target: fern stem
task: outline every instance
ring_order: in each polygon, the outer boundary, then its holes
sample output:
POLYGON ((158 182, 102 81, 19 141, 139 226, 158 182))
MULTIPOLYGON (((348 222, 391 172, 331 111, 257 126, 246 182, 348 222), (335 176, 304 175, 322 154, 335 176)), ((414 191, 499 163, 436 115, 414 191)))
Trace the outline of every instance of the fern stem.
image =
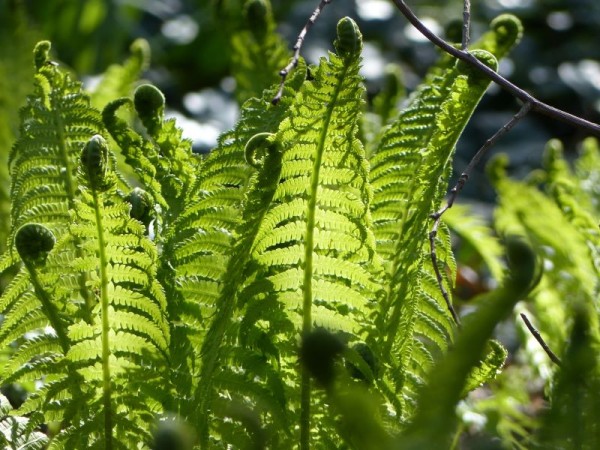
MULTIPOLYGON (((73 167, 71 163, 71 158, 69 150, 66 145, 67 137, 65 134, 66 125, 61 114, 62 108, 60 105, 53 105, 52 109, 57 132, 61 158, 65 166, 65 173, 64 178, 69 210, 74 210, 74 200, 76 196, 76 185, 73 179, 73 167)), ((85 317, 87 322, 91 324, 91 312, 94 306, 93 301, 86 286, 88 281, 86 273, 82 273, 78 278, 79 287, 86 306, 85 317)), ((81 258, 81 243, 78 237, 75 241, 76 256, 81 258)))
MULTIPOLYGON (((304 336, 312 330, 312 307, 313 297, 312 288, 314 244, 314 230, 316 222, 317 194, 320 178, 320 172, 327 134, 334 108, 342 86, 341 82, 336 85, 330 106, 327 110, 320 133, 313 166, 310 185, 310 195, 307 207, 304 266, 303 293, 303 321, 302 332, 304 336)), ((301 403, 300 426, 300 450, 310 450, 310 416, 311 388, 310 377, 307 371, 303 369, 301 383, 301 403)), ((339 80, 345 79, 348 68, 346 64, 339 80)))
POLYGON ((34 266, 26 263, 29 272, 31 281, 34 287, 35 292, 43 307, 47 317, 58 338, 62 351, 66 354, 69 349, 69 340, 66 334, 64 325, 59 316, 59 314, 50 296, 43 287, 42 283, 40 281, 34 266))
POLYGON ((98 239, 99 262, 101 302, 102 338, 102 356, 103 390, 104 418, 105 450, 112 450, 112 411, 111 398, 112 390, 109 357, 110 359, 109 334, 110 328, 108 315, 109 309, 109 302, 107 290, 108 284, 108 275, 106 269, 108 262, 106 254, 105 243, 103 231, 103 220, 101 211, 102 201, 95 190, 92 190, 98 239))

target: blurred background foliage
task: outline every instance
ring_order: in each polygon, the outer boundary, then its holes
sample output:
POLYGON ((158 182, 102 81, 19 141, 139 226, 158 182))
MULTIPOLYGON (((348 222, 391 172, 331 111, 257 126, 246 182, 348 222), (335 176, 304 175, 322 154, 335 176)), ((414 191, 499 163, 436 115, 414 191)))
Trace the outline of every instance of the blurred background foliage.
MULTIPOLYGON (((89 83, 109 65, 127 58, 131 41, 141 37, 149 41, 152 53, 152 65, 146 76, 166 93, 168 104, 177 114, 194 120, 182 122, 198 151, 208 151, 214 144, 219 133, 230 128, 237 118, 238 107, 233 99, 234 83, 231 77, 231 33, 240 27, 244 0, 56 0, 43 2, 36 0, 0 0, 0 19, 4 38, 20 45, 1 45, 0 60, 10 60, 33 41, 43 38, 52 41, 63 63, 71 67, 89 83), (18 37, 19 31, 27 35, 28 39, 18 37)), ((512 12, 522 20, 525 28, 524 39, 509 59, 502 62, 501 74, 546 102, 594 121, 600 120, 600 48, 597 44, 600 19, 600 3, 596 0, 473 0, 473 38, 483 32, 494 17, 504 12, 512 12)), ((313 63, 330 48, 337 20, 346 14, 357 20, 366 40, 363 72, 371 96, 380 88, 386 63, 400 63, 408 91, 415 87, 426 70, 437 57, 437 51, 417 33, 397 11, 390 0, 334 0, 326 9, 306 40, 303 55, 313 63)), ((574 149, 583 136, 579 130, 532 114, 495 148, 494 152, 509 152, 515 170, 523 175, 538 166, 544 143, 553 136, 564 141, 567 149, 574 149)), ((459 171, 478 147, 518 109, 514 98, 492 87, 461 141, 456 162, 459 171)), ((435 32, 452 35, 462 15, 462 0, 410 0, 409 4, 435 32)), ((291 47, 299 31, 317 4, 316 0, 273 0, 272 5, 279 32, 291 47)), ((475 176, 464 194, 486 202, 493 198, 493 191, 482 177, 475 176)))

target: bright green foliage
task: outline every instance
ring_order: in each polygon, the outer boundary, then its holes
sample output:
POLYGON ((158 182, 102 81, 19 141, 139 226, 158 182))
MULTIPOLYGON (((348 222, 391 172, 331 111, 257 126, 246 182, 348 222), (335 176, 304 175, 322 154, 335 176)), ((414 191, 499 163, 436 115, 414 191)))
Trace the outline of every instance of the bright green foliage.
POLYGON ((552 449, 591 449, 600 446, 600 373, 598 365, 598 349, 597 328, 593 328, 590 317, 596 316, 596 312, 581 306, 575 308, 574 318, 568 346, 562 360, 563 366, 557 377, 556 383, 552 391, 552 405, 546 416, 544 425, 541 429, 539 439, 543 448, 552 449))
POLYGON ((28 419, 24 417, 10 416, 12 408, 8 400, 4 395, 0 395, 0 429, 0 444, 4 450, 41 450, 47 447, 48 441, 48 437, 43 433, 35 430, 31 427, 28 419))
MULTIPOLYGON (((573 170, 562 156, 562 145, 555 140, 548 143, 543 171, 539 171, 531 180, 544 183, 540 186, 510 180, 505 174, 506 160, 500 157, 491 165, 489 170, 499 194, 500 207, 496 211, 496 227, 503 233, 518 233, 528 237, 544 261, 544 273, 539 286, 532 294, 531 311, 542 337, 562 360, 562 366, 557 370, 550 395, 551 407, 537 436, 542 448, 595 448, 598 444, 598 372, 598 250, 600 242, 597 224, 597 200, 592 183, 599 166, 597 141, 587 140, 573 170)), ((538 349, 537 343, 527 333, 525 340, 533 341, 526 349, 531 358, 539 360, 531 349, 538 349)), ((541 375, 547 378, 550 374, 537 363, 541 375)))
MULTIPOLYGON (((499 158, 489 170, 499 193, 499 207, 496 211, 495 225, 501 234, 513 233, 527 236, 546 262, 544 266, 544 276, 534 298, 535 315, 544 336, 552 348, 560 349, 567 338, 569 307, 575 304, 593 305, 597 303, 597 285, 598 281, 597 252, 600 237, 591 214, 582 207, 586 202, 577 198, 578 184, 587 185, 587 180, 578 181, 560 157, 560 149, 555 141, 548 146, 548 173, 541 178, 546 178, 548 191, 554 198, 544 194, 537 187, 508 179, 502 165, 507 163, 499 158)), ((588 196, 579 188, 581 198, 588 196)), ((593 201, 588 197, 587 205, 593 201)), ((595 323, 598 318, 591 318, 595 323)))
MULTIPOLYGON (((435 77, 435 82, 422 86, 395 123, 390 126, 381 141, 380 150, 372 157, 371 181, 375 192, 372 209, 378 251, 388 263, 387 270, 389 287, 386 300, 381 304, 378 321, 387 328, 382 335, 381 351, 384 355, 401 354, 401 360, 389 363, 412 369, 408 377, 394 380, 395 384, 406 393, 402 414, 410 415, 415 395, 436 355, 445 351, 447 343, 452 339, 454 327, 434 277, 427 253, 427 231, 431 223, 429 214, 438 209, 445 191, 441 189, 438 180, 447 179, 451 166, 451 159, 456 141, 488 85, 488 81, 461 64, 455 64, 435 77)), ((438 241, 438 258, 441 264, 441 272, 446 273, 445 266, 450 268, 450 277, 445 280, 448 286, 453 273, 454 262, 449 251, 449 240, 446 230, 442 228, 438 241)), ((490 65, 495 65, 495 59, 487 53, 476 54, 490 65)))
MULTIPOLYGON (((489 83, 469 66, 448 60, 437 65, 400 114, 371 146, 373 156, 367 156, 360 135, 365 89, 359 74, 363 38, 355 22, 346 17, 338 23, 335 50, 308 71, 302 59, 287 79, 278 105, 271 102, 279 87, 277 72, 287 60, 275 35, 268 2, 246 1, 245 14, 252 27, 233 38, 239 59, 238 95, 245 100, 237 126, 220 137, 217 147, 205 158, 195 155, 173 119, 164 119, 165 97, 156 87, 142 83, 130 97, 126 95, 148 59, 140 42, 122 69, 111 68, 93 102, 106 107, 99 113, 76 82, 48 59, 49 42, 40 42, 34 51, 36 88, 22 112, 21 134, 11 153, 12 232, 2 267, 21 266, 0 300, 0 345, 13 348, 0 374, 1 383, 42 384, 14 414, 31 414, 31 427, 52 421, 60 424, 49 448, 162 448, 177 440, 197 448, 341 448, 347 444, 366 449, 394 446, 393 434, 407 428, 410 444, 428 423, 440 428, 439 442, 444 442, 456 425, 452 417, 457 401, 471 389, 494 377, 506 357, 504 348, 489 339, 494 325, 530 287, 535 261, 518 240, 507 244, 516 268, 470 324, 458 334, 435 278, 427 244, 430 215, 442 203, 457 141, 489 83), (115 161, 119 150, 135 179, 133 190, 115 161), (440 392, 438 406, 415 414, 416 404, 433 405, 433 392, 440 392), (349 409, 372 411, 365 425, 349 409), (125 110, 143 130, 125 120, 125 110), (120 71, 123 84, 112 85, 120 71), (432 394, 422 390, 428 379, 432 394), (454 351, 447 352, 457 333, 454 351), (313 383, 309 371, 320 376, 313 383)), ((447 225, 441 227, 437 239, 437 255, 446 288, 450 290, 456 271, 447 225)), ((496 27, 481 45, 502 57, 517 37, 496 27)), ((397 84, 375 106, 385 121, 396 114, 393 108, 402 90, 397 84)), ((497 67, 495 56, 483 50, 472 53, 491 68, 497 67)), ((573 227, 590 232, 576 216, 573 227)), ((476 231, 461 231, 475 241, 476 231)))
POLYGON ((436 367, 430 378, 427 388, 421 391, 418 403, 419 409, 412 424, 403 436, 399 448, 406 449, 439 448, 448 448, 455 421, 454 409, 463 391, 466 376, 483 352, 487 341, 490 337, 498 321, 510 314, 515 303, 525 296, 537 282, 536 275, 539 270, 537 258, 530 246, 522 240, 510 235, 506 243, 510 272, 501 286, 489 294, 477 312, 469 317, 453 347, 436 367), (435 429, 435 433, 427 432, 435 429))

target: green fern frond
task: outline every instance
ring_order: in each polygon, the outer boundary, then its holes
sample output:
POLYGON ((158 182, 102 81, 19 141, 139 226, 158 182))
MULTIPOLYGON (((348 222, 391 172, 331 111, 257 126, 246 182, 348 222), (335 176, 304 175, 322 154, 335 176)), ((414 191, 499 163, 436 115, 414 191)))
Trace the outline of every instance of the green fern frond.
POLYGON ((531 247, 520 238, 510 237, 507 241, 507 251, 510 271, 499 288, 491 292, 476 313, 466 320, 458 335, 453 347, 429 374, 427 387, 420 390, 419 407, 413 421, 398 440, 398 448, 415 450, 423 448, 449 448, 451 435, 456 425, 455 407, 463 394, 470 372, 476 368, 497 323, 505 318, 519 300, 525 297, 535 284, 539 269, 536 255, 531 247))
MULTIPOLYGON (((422 344, 415 347, 422 321, 416 319, 422 311, 424 280, 432 279, 433 269, 427 254, 427 233, 432 224, 428 215, 437 210, 445 192, 445 185, 451 166, 451 160, 457 140, 488 85, 488 81, 459 62, 455 66, 418 91, 407 108, 390 127, 382 138, 380 149, 372 159, 371 181, 375 192, 372 209, 379 253, 391 263, 387 268, 389 279, 388 299, 381 305, 379 321, 386 326, 381 350, 384 355, 399 355, 398 369, 410 373, 414 364, 426 368, 432 357, 422 344)), ((439 292, 429 290, 438 306, 431 320, 445 325, 442 329, 452 329, 451 320, 444 300, 439 292)), ((443 257, 438 258, 441 274, 447 274, 446 268, 454 265, 451 255, 449 239, 439 241, 438 250, 443 257)), ((414 392, 420 383, 421 376, 407 377, 403 389, 414 392)), ((488 66, 495 67, 496 61, 488 52, 476 53, 488 66)), ((449 287, 454 274, 450 273, 445 281, 449 287)), ((448 336, 441 334, 439 342, 447 342, 448 336)), ((437 351, 445 351, 445 345, 437 351)))
MULTIPOLYGON (((562 155, 562 144, 558 141, 550 141, 547 145, 546 149, 545 168, 548 173, 548 191, 564 215, 580 234, 589 249, 589 255, 596 271, 596 275, 600 277, 600 234, 595 216, 595 199, 588 194, 584 188, 591 180, 578 178, 568 165, 562 155)), ((596 289, 600 288, 600 284, 596 282, 596 289)), ((588 153, 588 158, 592 159, 591 153, 588 153)))
POLYGON ((91 321, 76 320, 69 329, 70 348, 65 356, 85 381, 85 390, 94 396, 95 417, 88 419, 96 424, 97 430, 89 436, 90 444, 96 439, 108 448, 118 448, 117 441, 127 446, 140 441, 150 442, 148 431, 152 423, 151 406, 144 398, 136 399, 135 372, 142 372, 142 367, 152 367, 138 383, 157 383, 158 373, 166 368, 169 345, 169 327, 166 321, 166 300, 156 278, 158 253, 146 236, 144 226, 129 216, 129 206, 115 192, 116 177, 111 172, 106 142, 96 135, 83 150, 80 191, 80 196, 74 203, 72 226, 66 239, 81 242, 81 257, 74 258, 73 266, 79 270, 88 271, 88 288, 93 294, 97 302, 93 309, 91 321), (117 405, 128 403, 127 417, 123 417, 117 405), (154 378, 147 374, 155 372, 154 378))
MULTIPOLYGON (((377 267, 369 208, 371 193, 368 183, 368 170, 363 147, 357 139, 358 125, 364 87, 358 74, 362 37, 353 21, 347 18, 338 23, 337 54, 330 54, 329 60, 323 59, 314 72, 314 78, 303 85, 291 107, 289 117, 282 122, 272 143, 282 152, 281 173, 274 181, 274 192, 253 239, 249 262, 244 272, 247 282, 237 296, 242 318, 240 336, 258 336, 266 342, 264 349, 272 348, 277 343, 282 383, 288 386, 286 396, 295 404, 302 404, 302 421, 307 421, 306 410, 311 393, 304 374, 301 379, 295 368, 295 351, 298 334, 310 331, 313 326, 326 327, 353 340, 365 335, 369 322, 367 318, 378 289, 373 276, 377 267)), ((321 398, 314 399, 312 417, 326 419, 321 398)), ((302 423, 303 433, 307 432, 308 423, 302 423)), ((317 442, 317 434, 309 439, 317 442)))
POLYGON ((206 323, 214 317, 217 302, 223 285, 221 280, 227 270, 227 262, 233 247, 233 240, 241 218, 242 204, 250 178, 254 170, 246 161, 244 149, 248 141, 256 134, 276 131, 305 76, 305 69, 302 63, 288 80, 282 99, 276 107, 270 103, 277 89, 266 90, 261 99, 254 98, 247 101, 242 109, 240 120, 234 129, 221 136, 217 146, 205 160, 196 176, 196 181, 188 195, 189 201, 186 206, 174 220, 163 250, 163 258, 168 261, 173 270, 165 274, 171 279, 166 283, 178 293, 173 296, 173 320, 185 323, 197 355, 201 354, 202 339, 208 327, 206 323))
POLYGON ((99 133, 103 128, 97 111, 90 107, 89 100, 82 90, 79 82, 74 81, 49 59, 50 42, 44 41, 37 45, 34 52, 37 72, 35 76, 35 93, 28 97, 27 105, 22 110, 20 135, 11 152, 9 160, 11 175, 12 228, 11 240, 16 230, 21 224, 35 222, 47 225, 59 237, 68 221, 68 209, 72 206, 77 187, 76 178, 77 158, 86 141, 92 136, 99 133))
POLYGON ((501 234, 518 234, 528 236, 535 249, 545 260, 545 274, 534 296, 535 313, 540 329, 551 348, 561 348, 567 337, 568 316, 566 307, 574 302, 591 305, 596 303, 596 294, 597 274, 586 239, 570 221, 557 204, 535 187, 522 182, 510 180, 505 173, 506 159, 498 158, 490 167, 489 172, 499 195, 498 199, 499 205, 495 212, 495 226, 501 234))
MULTIPOLYGON (((245 281, 247 268, 250 260, 251 250, 256 239, 258 230, 274 194, 278 182, 281 169, 281 153, 276 143, 272 142, 273 135, 263 133, 250 140, 247 147, 265 147, 264 167, 262 167, 251 186, 245 204, 244 213, 239 229, 239 238, 235 245, 233 253, 236 257, 230 259, 222 279, 223 288, 215 304, 216 314, 206 334, 202 349, 202 367, 199 384, 199 394, 194 397, 200 398, 199 413, 204 417, 201 422, 200 431, 202 439, 206 441, 208 437, 208 418, 204 411, 210 410, 214 395, 212 391, 213 379, 217 379, 231 390, 233 387, 226 382, 239 376, 225 369, 216 378, 217 360, 225 355, 227 350, 223 351, 225 334, 232 328, 232 321, 236 305, 237 296, 245 281)), ((251 373, 257 372, 246 366, 245 369, 251 373)), ((281 409, 277 412, 279 417, 285 410, 281 409)), ((241 393, 237 388, 233 391, 241 393)), ((248 383, 251 388, 253 383, 248 383)))
POLYGON ((153 227, 157 241, 163 241, 169 238, 162 236, 163 231, 168 232, 171 224, 181 213, 193 194, 192 186, 201 161, 199 157, 192 152, 190 140, 183 139, 181 130, 175 124, 174 119, 164 120, 165 96, 154 86, 145 84, 135 90, 133 100, 122 98, 109 103, 103 111, 103 120, 111 135, 120 147, 125 158, 125 162, 131 166, 154 204, 162 210, 153 227), (117 112, 124 106, 133 106, 147 133, 145 137, 132 130, 125 121, 118 117, 117 112))

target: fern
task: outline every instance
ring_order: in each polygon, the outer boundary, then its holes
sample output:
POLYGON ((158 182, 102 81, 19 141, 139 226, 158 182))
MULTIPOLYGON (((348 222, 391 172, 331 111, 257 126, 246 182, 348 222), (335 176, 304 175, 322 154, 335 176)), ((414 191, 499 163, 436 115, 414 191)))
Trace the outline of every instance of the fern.
MULTIPOLYGON (((374 104, 383 132, 363 127, 365 88, 359 75, 363 35, 349 17, 338 22, 335 51, 308 70, 302 60, 286 80, 277 106, 271 101, 279 89, 277 72, 287 55, 273 31, 274 25, 267 0, 245 1, 244 13, 250 27, 232 37, 242 116, 234 128, 221 136, 215 149, 205 158, 196 155, 173 119, 164 118, 166 98, 156 87, 143 83, 128 95, 148 60, 144 45, 138 42, 128 63, 110 68, 91 101, 76 81, 48 58, 49 42, 39 43, 35 50, 35 89, 22 112, 20 135, 10 154, 12 221, 7 251, 0 262, 3 271, 14 267, 17 272, 0 299, 0 346, 11 349, 0 372, 0 382, 37 386, 11 415, 29 418, 22 431, 29 441, 37 426, 54 421, 57 428, 47 448, 159 448, 168 437, 202 448, 344 448, 346 444, 358 448, 443 448, 456 423, 452 417, 457 401, 474 387, 493 378, 507 356, 504 348, 489 339, 494 325, 531 287, 536 259, 521 241, 509 241, 509 263, 518 265, 491 296, 497 303, 483 303, 478 313, 482 323, 470 322, 459 334, 441 294, 426 244, 431 214, 441 205, 451 170, 455 144, 488 86, 487 79, 463 63, 442 57, 394 120, 400 89, 398 76, 374 104), (363 424, 348 408, 374 416, 363 424), (422 440, 428 426, 440 430, 434 438, 422 440), (118 166, 112 146, 125 160, 118 166)), ((592 306, 597 289, 597 239, 589 184, 568 181, 573 176, 555 151, 547 159, 548 197, 532 194, 547 217, 570 228, 577 283, 591 282, 577 298, 592 306)), ((437 234, 439 270, 450 288, 457 270, 451 247, 451 229, 476 244, 499 279, 502 275, 497 242, 485 235, 491 249, 481 247, 482 225, 474 219, 458 220, 450 215, 437 234)), ((554 244, 515 196, 520 189, 534 189, 511 181, 497 168, 496 181, 509 200, 502 200, 497 227, 529 235, 535 249, 554 244)), ((510 16, 498 18, 471 53, 493 69, 520 37, 520 25, 510 16)), ((592 176, 597 155, 589 151, 575 172, 592 176)), ((538 292, 560 292, 545 279, 538 292)))
MULTIPOLYGON (((429 265, 424 244, 429 223, 429 212, 436 210, 444 192, 440 190, 438 181, 447 178, 453 148, 462 129, 487 86, 486 81, 477 82, 478 76, 468 70, 462 73, 460 64, 450 70, 435 83, 423 88, 399 118, 397 123, 391 126, 383 137, 380 150, 373 156, 371 178, 375 191, 373 214, 380 253, 391 263, 387 269, 390 288, 381 308, 379 321, 386 324, 385 341, 381 342, 382 354, 401 354, 398 369, 406 374, 405 380, 396 379, 403 387, 407 404, 405 408, 413 402, 409 399, 413 396, 434 356, 430 351, 445 351, 445 343, 452 339, 453 328, 429 265), (428 349, 423 341, 434 342, 434 346, 428 349), (428 304, 429 313, 423 308, 428 304), (426 284, 431 287, 422 289, 426 284)), ((448 238, 440 243, 442 264, 454 264, 443 255, 449 248, 448 238)), ((479 55, 493 64, 489 56, 479 55)), ((410 414, 408 410, 402 414, 410 414)))
POLYGON ((579 303, 590 305, 595 304, 597 276, 595 265, 590 253, 590 244, 595 245, 595 241, 587 241, 586 237, 574 226, 556 203, 541 192, 534 186, 508 179, 504 167, 507 161, 497 160, 489 170, 496 187, 500 193, 499 206, 495 214, 495 225, 501 234, 516 233, 528 236, 534 246, 547 262, 544 275, 534 300, 536 315, 542 331, 552 348, 561 348, 567 336, 567 310, 565 306, 579 303), (565 277, 558 274, 570 274, 565 277))
POLYGON ((40 43, 35 50, 38 88, 24 112, 21 136, 12 153, 14 231, 16 248, 25 265, 2 297, 3 311, 2 339, 5 344, 31 333, 33 337, 22 341, 3 372, 3 382, 45 379, 44 387, 32 394, 19 410, 24 413, 37 411, 48 403, 46 420, 63 421, 64 429, 52 442, 52 448, 130 448, 142 439, 149 443, 153 417, 149 413, 160 403, 149 396, 136 397, 137 388, 130 378, 136 370, 147 384, 157 382, 158 371, 166 365, 169 331, 165 318, 166 303, 162 289, 156 282, 156 248, 144 235, 146 229, 129 215, 129 206, 115 188, 121 184, 114 172, 114 160, 104 140, 96 133, 101 129, 100 114, 90 107, 79 86, 47 59, 49 43, 40 43), (33 147, 45 142, 46 150, 34 152, 33 147), (122 403, 130 404, 126 414, 117 407, 122 403))
POLYGON ((323 326, 359 337, 366 324, 366 311, 376 287, 372 279, 370 266, 374 261, 374 240, 369 228, 369 193, 362 147, 356 138, 358 114, 361 106, 361 86, 358 74, 361 35, 351 19, 343 19, 338 26, 338 35, 348 29, 354 38, 349 48, 337 41, 338 55, 331 54, 329 61, 323 60, 314 73, 314 79, 302 86, 290 110, 290 116, 282 122, 272 141, 282 158, 280 176, 276 171, 269 173, 274 190, 263 219, 252 239, 251 254, 243 276, 248 280, 237 296, 241 315, 240 336, 241 342, 251 346, 260 344, 255 339, 261 336, 263 352, 269 348, 278 348, 275 363, 283 383, 295 387, 285 395, 300 408, 302 445, 309 443, 310 387, 307 374, 298 374, 293 366, 296 333, 309 331, 314 326, 323 326))

